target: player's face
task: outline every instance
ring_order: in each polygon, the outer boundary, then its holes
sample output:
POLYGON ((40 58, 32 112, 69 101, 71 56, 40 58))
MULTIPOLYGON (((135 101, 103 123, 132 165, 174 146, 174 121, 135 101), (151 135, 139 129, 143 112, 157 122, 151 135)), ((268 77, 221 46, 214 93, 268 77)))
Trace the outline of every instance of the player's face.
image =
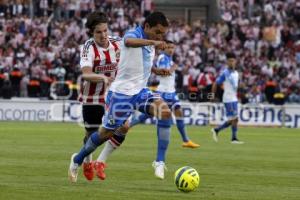
POLYGON ((229 58, 227 61, 228 66, 233 69, 235 69, 236 65, 236 59, 234 58, 229 58))
POLYGON ((170 43, 168 44, 168 48, 165 49, 165 52, 169 55, 173 55, 175 50, 175 45, 170 43))
POLYGON ((144 30, 147 36, 150 40, 163 40, 164 36, 168 29, 168 27, 165 27, 160 24, 155 25, 157 26, 150 27, 150 25, 146 23, 145 26, 144 30))
POLYGON ((94 39, 98 45, 105 48, 108 44, 108 28, 107 23, 101 23, 97 25, 96 26, 94 30, 93 35, 94 39))

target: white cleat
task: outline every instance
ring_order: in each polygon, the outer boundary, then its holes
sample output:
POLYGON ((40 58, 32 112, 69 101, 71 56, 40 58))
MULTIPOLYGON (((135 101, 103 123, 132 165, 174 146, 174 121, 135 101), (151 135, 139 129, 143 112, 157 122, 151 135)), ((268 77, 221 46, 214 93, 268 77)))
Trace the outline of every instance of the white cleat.
POLYGON ((232 139, 231 144, 244 144, 244 142, 242 141, 237 140, 233 140, 232 139))
POLYGON ((78 171, 79 169, 79 165, 73 161, 75 156, 78 154, 76 153, 74 153, 71 157, 70 165, 69 168, 68 172, 69 180, 74 183, 77 182, 78 171))
POLYGON ((211 130, 211 131, 213 139, 215 142, 218 142, 218 137, 217 133, 213 127, 211 130))
POLYGON ((153 161, 152 165, 155 171, 154 173, 156 177, 160 179, 164 179, 164 171, 167 170, 167 169, 164 162, 162 161, 158 161, 160 162, 153 161))

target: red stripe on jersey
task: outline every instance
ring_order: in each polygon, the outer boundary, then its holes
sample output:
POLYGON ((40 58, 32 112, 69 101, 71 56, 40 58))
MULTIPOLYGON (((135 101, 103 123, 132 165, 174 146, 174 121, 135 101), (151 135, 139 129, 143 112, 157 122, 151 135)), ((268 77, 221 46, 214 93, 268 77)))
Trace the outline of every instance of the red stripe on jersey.
POLYGON ((119 48, 117 44, 115 43, 117 42, 112 42, 110 43, 114 46, 115 52, 118 52, 116 51, 120 49, 119 48))
POLYGON ((88 103, 92 103, 93 101, 93 96, 95 93, 96 88, 97 84, 98 83, 90 82, 89 93, 88 94, 87 101, 88 103))
POLYGON ((94 50, 95 56, 93 69, 93 73, 95 70, 95 66, 98 66, 100 63, 100 56, 99 52, 95 43, 93 43, 93 45, 92 45, 94 50))
POLYGON ((105 50, 104 52, 103 50, 104 56, 105 54, 106 64, 111 64, 111 59, 110 55, 109 50, 105 50))
MULTIPOLYGON (((111 59, 109 50, 107 50, 103 51, 103 52, 105 56, 105 64, 111 64, 111 59)), ((111 73, 109 72, 104 74, 106 75, 104 76, 111 77, 111 73)))

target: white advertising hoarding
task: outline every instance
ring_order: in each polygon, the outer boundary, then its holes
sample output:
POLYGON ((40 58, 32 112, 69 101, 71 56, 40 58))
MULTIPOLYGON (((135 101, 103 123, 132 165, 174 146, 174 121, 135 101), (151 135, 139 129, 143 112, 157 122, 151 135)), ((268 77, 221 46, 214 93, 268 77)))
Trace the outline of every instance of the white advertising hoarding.
MULTIPOLYGON (((81 105, 75 101, 26 101, 0 100, 0 121, 58 121, 77 122, 81 122, 81 105)), ((278 106, 263 104, 259 105, 239 105, 239 125, 260 126, 283 126, 295 128, 300 128, 300 105, 292 105, 278 106)), ((218 124, 225 120, 226 120, 223 104, 197 103, 187 103, 183 102, 182 105, 185 123, 189 125, 199 125, 201 126, 211 124, 218 124)), ((145 121, 148 123, 154 123, 155 119, 145 121)))

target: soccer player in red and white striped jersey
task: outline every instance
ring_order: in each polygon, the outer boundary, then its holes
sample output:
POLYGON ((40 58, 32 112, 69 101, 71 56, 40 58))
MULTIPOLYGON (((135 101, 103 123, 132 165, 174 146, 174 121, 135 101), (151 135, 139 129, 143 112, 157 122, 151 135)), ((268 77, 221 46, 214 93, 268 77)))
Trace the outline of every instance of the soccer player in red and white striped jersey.
POLYGON ((105 43, 97 43, 94 38, 87 40, 81 50, 81 56, 80 63, 81 69, 83 73, 83 77, 84 81, 81 90, 79 101, 85 103, 96 104, 103 104, 106 87, 109 86, 105 83, 105 79, 108 79, 108 83, 112 81, 116 75, 117 69, 117 64, 119 60, 120 50, 119 45, 119 41, 115 39, 105 36, 105 43), (102 76, 96 76, 94 75, 99 74, 102 76), (95 77, 97 77, 95 82, 94 79, 95 77), (101 77, 104 79, 100 81, 101 77), (105 77, 102 77, 104 75, 105 77))
MULTIPOLYGON (((105 112, 105 104, 104 106, 105 93, 111 83, 114 79, 117 72, 117 66, 120 55, 120 39, 108 36, 108 20, 105 14, 100 12, 93 12, 87 17, 86 27, 88 30, 88 34, 91 38, 85 42, 85 44, 81 47, 80 62, 82 76, 79 100, 82 104, 82 112, 84 124, 86 131, 84 142, 86 142, 87 138, 93 133, 97 131, 102 123, 102 118, 105 112)), ((91 154, 85 158, 83 165, 83 171, 85 176, 88 180, 92 180, 94 176, 94 173, 92 161, 92 156, 91 154)), ((104 168, 104 163, 98 163, 96 162, 94 166, 96 165, 103 170, 103 176, 98 178, 105 179, 104 168)), ((77 178, 69 174, 69 176, 72 182, 76 182, 77 178)), ((115 141, 116 137, 110 140, 115 141)), ((127 133, 127 130, 123 131, 127 133)))

